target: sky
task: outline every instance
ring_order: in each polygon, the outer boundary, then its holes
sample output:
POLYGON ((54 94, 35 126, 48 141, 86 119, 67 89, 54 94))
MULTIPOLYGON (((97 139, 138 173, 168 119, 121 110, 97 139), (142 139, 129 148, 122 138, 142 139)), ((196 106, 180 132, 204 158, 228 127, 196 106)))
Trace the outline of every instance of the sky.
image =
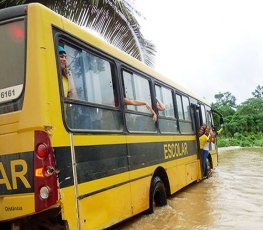
POLYGON ((140 17, 141 30, 146 39, 150 40, 156 45, 157 51, 155 62, 155 69, 159 72, 190 90, 194 93, 212 102, 215 102, 214 95, 220 92, 230 92, 237 99, 236 103, 239 104, 249 98, 253 97, 252 93, 256 89, 257 85, 263 86, 263 1, 259 0, 161 0, 132 0, 136 8, 144 17, 140 17))

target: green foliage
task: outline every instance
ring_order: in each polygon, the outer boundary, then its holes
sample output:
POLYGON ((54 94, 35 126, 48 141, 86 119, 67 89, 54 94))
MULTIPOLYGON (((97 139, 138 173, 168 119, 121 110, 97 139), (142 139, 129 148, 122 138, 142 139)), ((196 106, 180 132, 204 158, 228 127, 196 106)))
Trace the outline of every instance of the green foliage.
POLYGON ((233 146, 250 147, 254 147, 256 146, 263 147, 263 134, 252 134, 244 135, 240 133, 235 133, 234 137, 232 137, 218 136, 217 139, 218 147, 226 147, 233 146))
POLYGON ((155 45, 149 40, 145 38, 141 31, 139 22, 135 16, 139 16, 139 12, 130 5, 127 1, 117 0, 66 0, 68 1, 60 0, 0 0, 0 9, 17 5, 26 4, 37 2, 44 5, 79 25, 96 31, 108 42, 115 46, 137 59, 152 67, 154 64, 156 49, 155 45))
POLYGON ((236 97, 234 96, 229 92, 226 92, 222 93, 220 92, 214 96, 216 100, 216 104, 220 105, 218 106, 222 106, 226 105, 231 107, 234 108, 236 107, 236 97))
MULTIPOLYGON (((255 97, 247 99, 246 101, 235 107, 233 105, 233 98, 229 92, 225 93, 220 93, 215 96, 217 102, 212 105, 212 109, 219 111, 223 115, 225 123, 224 131, 221 136, 217 138, 219 147, 236 146, 248 147, 255 146, 263 146, 263 102, 262 93, 263 87, 258 85, 254 93, 252 93, 255 97)), ((216 116, 214 120, 217 126, 218 124, 218 119, 216 116)))

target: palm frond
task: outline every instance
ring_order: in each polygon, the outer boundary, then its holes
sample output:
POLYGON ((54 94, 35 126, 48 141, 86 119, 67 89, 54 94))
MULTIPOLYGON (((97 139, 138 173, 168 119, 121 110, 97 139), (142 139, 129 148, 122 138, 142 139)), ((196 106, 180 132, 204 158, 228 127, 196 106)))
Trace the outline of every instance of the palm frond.
POLYGON ((156 52, 155 45, 150 41, 145 39, 140 29, 140 26, 133 14, 134 10, 126 1, 116 0, 42 0, 0 0, 0 9, 4 4, 4 7, 13 5, 26 4, 33 2, 38 2, 43 4, 81 26, 94 30, 98 33, 108 42, 141 61, 150 66, 154 66, 154 59, 156 52))

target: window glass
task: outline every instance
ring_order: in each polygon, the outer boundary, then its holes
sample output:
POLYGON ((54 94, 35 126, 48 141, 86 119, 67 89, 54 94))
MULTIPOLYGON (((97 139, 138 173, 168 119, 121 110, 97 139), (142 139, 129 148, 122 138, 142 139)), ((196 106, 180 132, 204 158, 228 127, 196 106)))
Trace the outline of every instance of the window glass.
POLYGON ((72 76, 76 90, 76 95, 73 96, 74 99, 82 100, 93 103, 110 106, 115 106, 113 86, 112 77, 112 68, 110 62, 106 61, 99 57, 85 51, 80 51, 69 46, 64 46, 67 53, 68 71, 72 76))
POLYGON ((155 132, 156 130, 154 122, 151 116, 147 116, 139 114, 127 113, 126 114, 126 123, 129 131, 132 132, 155 132))
POLYGON ((22 107, 22 97, 20 97, 22 94, 24 84, 25 66, 25 43, 26 39, 25 26, 25 20, 20 20, 16 21, 10 21, 6 23, 0 23, 0 69, 0 114, 20 110, 22 107))
POLYGON ((211 128, 212 124, 212 119, 211 112, 208 110, 206 110, 206 113, 207 123, 211 128))
POLYGON ((79 105, 71 103, 66 103, 65 105, 66 119, 67 125, 72 129, 77 130, 110 131, 120 131, 122 130, 121 117, 121 113, 118 111, 114 111, 101 108, 82 105, 79 105))
POLYGON ((163 111, 158 111, 159 117, 158 122, 159 120, 159 128, 162 133, 174 133, 178 132, 177 122, 175 118, 174 107, 173 101, 172 92, 171 90, 165 87, 159 85, 155 85, 156 97, 158 101, 165 105, 165 110, 163 111))
POLYGON ((87 93, 86 98, 87 96, 86 100, 90 102, 104 105, 115 106, 114 99, 114 93, 113 88, 112 75, 111 66, 109 62, 102 59, 86 52, 83 52, 84 65, 85 75, 85 90, 87 93))
POLYGON ((65 115, 67 124, 71 129, 78 130, 118 131, 122 130, 121 114, 119 110, 116 110, 115 105, 114 79, 113 72, 114 65, 103 58, 81 49, 75 48, 70 45, 63 44, 67 57, 67 77, 62 77, 64 92, 66 87, 71 93, 71 91, 75 92, 71 94, 64 93, 64 95, 69 95, 65 100, 65 115), (67 98, 75 100, 67 100, 67 98))
POLYGON ((206 112, 204 106, 205 105, 201 105, 201 111, 202 121, 202 125, 206 124, 206 112))
MULTIPOLYGON (((151 104, 151 96, 150 92, 149 81, 146 79, 135 74, 132 74, 125 71, 123 71, 123 76, 125 92, 125 96, 127 99, 134 100, 146 101, 150 106, 151 104)), ((127 109, 146 113, 150 113, 150 111, 145 107, 147 106, 139 106, 127 105, 127 109)))
POLYGON ((191 120, 190 110, 190 106, 189 99, 187 97, 183 96, 182 97, 183 103, 183 107, 184 119, 187 120, 191 120))
MULTIPOLYGON (((162 90, 161 86, 157 85, 155 85, 155 89, 156 97, 159 101, 163 102, 162 91, 162 90)), ((159 116, 165 116, 165 112, 163 111, 158 111, 159 116)))
POLYGON ((162 92, 163 98, 162 96, 163 100, 162 101, 166 107, 164 111, 166 117, 174 118, 175 117, 174 112, 174 106, 173 101, 172 94, 171 90, 168 89, 164 87, 162 87, 162 92))
POLYGON ((193 126, 191 120, 190 108, 190 104, 189 100, 186 96, 176 95, 178 110, 178 115, 180 119, 179 122, 180 131, 183 133, 193 133, 193 126))
MULTIPOLYGON (((127 111, 125 115, 127 127, 130 132, 156 132, 155 122, 153 121, 151 112, 147 109, 145 105, 137 106, 130 105, 126 105, 127 107, 127 111)), ((140 76, 134 73, 130 73, 126 71, 123 71, 124 93, 126 98, 130 100, 134 100, 145 101, 151 106, 151 98, 149 81, 147 79, 140 76)))
POLYGON ((184 116, 182 104, 182 100, 180 95, 176 95, 177 106, 179 119, 182 119, 183 121, 184 117, 184 116))

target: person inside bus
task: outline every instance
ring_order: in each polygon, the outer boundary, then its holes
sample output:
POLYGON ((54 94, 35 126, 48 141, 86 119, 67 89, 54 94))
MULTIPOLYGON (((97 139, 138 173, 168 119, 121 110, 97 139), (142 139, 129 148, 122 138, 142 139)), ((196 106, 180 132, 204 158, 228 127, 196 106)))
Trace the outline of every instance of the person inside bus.
POLYGON ((59 45, 58 48, 60 60, 60 64, 62 73, 62 79, 64 91, 64 96, 66 97, 73 98, 77 98, 76 90, 75 86, 74 81, 70 73, 67 68, 67 57, 66 52, 63 46, 59 45))
POLYGON ((205 177, 206 179, 208 175, 207 168, 206 160, 209 154, 209 150, 210 136, 210 128, 207 126, 205 129, 201 127, 201 129, 199 131, 199 139, 201 154, 201 165, 204 179, 205 177))

